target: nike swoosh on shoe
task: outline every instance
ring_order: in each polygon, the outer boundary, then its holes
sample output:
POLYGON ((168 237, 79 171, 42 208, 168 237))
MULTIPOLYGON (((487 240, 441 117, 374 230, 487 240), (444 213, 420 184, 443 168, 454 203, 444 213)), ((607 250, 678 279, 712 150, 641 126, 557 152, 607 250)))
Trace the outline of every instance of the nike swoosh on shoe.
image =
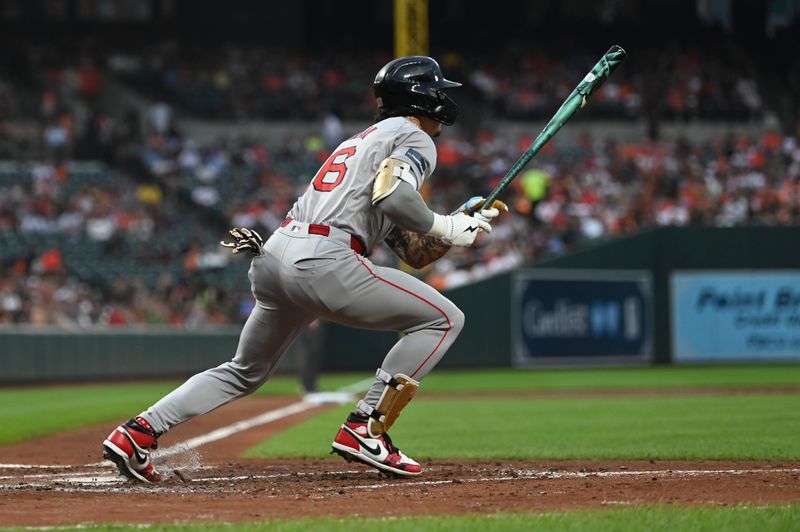
POLYGON ((132 446, 136 459, 140 465, 145 465, 148 459, 147 455, 140 452, 136 443, 127 431, 122 432, 130 442, 132 446))
POLYGON ((381 450, 378 445, 371 446, 360 436, 355 432, 346 426, 342 427, 357 440, 360 446, 367 450, 371 454, 376 457, 380 456, 381 450))

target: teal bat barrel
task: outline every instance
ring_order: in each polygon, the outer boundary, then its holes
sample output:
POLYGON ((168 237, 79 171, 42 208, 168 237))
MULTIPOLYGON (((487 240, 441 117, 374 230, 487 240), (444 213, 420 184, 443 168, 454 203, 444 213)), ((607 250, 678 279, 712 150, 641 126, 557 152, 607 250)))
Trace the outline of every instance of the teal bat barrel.
POLYGON ((482 205, 490 205, 540 150, 576 112, 587 104, 589 98, 608 78, 626 58, 626 51, 617 45, 613 45, 602 57, 571 93, 531 145, 508 171, 502 180, 488 196, 482 205))

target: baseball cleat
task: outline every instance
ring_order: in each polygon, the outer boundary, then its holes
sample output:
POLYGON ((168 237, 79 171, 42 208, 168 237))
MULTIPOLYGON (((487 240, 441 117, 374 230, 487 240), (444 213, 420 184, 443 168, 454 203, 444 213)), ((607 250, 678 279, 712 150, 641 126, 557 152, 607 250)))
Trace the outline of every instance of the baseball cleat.
POLYGON ((358 461, 387 473, 407 477, 420 475, 422 471, 421 466, 401 452, 398 448, 394 446, 388 434, 384 433, 377 438, 370 437, 367 428, 367 419, 352 413, 340 428, 332 444, 332 452, 337 453, 348 461, 358 461))
POLYGON ((152 463, 149 449, 157 449, 157 436, 149 424, 142 416, 128 421, 124 424, 117 427, 103 442, 103 457, 115 463, 120 473, 124 476, 133 480, 149 483, 159 482, 162 478, 152 463))

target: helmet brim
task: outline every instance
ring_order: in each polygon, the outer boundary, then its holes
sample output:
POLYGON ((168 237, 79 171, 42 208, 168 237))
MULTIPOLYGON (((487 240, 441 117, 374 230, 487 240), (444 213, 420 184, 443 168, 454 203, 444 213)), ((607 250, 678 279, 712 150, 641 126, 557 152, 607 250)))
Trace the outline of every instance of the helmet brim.
POLYGON ((461 87, 463 84, 445 79, 437 82, 429 83, 427 85, 434 88, 441 89, 445 89, 461 87))

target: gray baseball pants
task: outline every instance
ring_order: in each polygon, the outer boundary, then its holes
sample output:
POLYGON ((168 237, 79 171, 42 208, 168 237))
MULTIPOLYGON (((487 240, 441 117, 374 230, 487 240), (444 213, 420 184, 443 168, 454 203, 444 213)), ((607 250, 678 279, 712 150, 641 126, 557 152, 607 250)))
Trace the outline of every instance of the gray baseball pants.
MULTIPOLYGON (((390 374, 403 373, 416 380, 422 380, 439 361, 464 327, 464 315, 455 305, 429 285, 399 270, 377 266, 350 248, 350 234, 332 227, 329 236, 309 235, 306 224, 294 222, 288 226, 278 229, 264 245, 264 255, 253 258, 248 276, 257 302, 242 331, 236 353, 232 360, 194 376, 143 413, 156 432, 162 433, 191 418, 203 414, 255 391, 270 377, 282 355, 300 331, 317 317, 356 328, 402 331, 406 334, 387 353, 381 368, 390 374)), ((377 378, 364 398, 366 404, 375 407, 385 387, 385 383, 377 378)))

